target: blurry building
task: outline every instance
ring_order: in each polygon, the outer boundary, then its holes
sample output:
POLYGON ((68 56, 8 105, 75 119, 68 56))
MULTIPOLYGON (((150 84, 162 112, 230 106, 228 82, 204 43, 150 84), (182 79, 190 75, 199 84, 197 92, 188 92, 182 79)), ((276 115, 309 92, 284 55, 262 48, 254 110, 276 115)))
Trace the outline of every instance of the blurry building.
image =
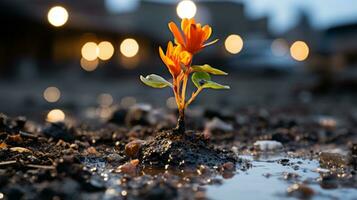
MULTIPOLYGON (((133 68, 143 70, 160 69, 161 63, 158 57, 158 45, 165 46, 168 40, 172 40, 172 36, 167 27, 168 22, 174 20, 177 24, 180 21, 176 14, 176 3, 161 3, 149 1, 140 1, 132 11, 113 13, 113 9, 109 11, 105 1, 90 0, 80 1, 65 0, 59 3, 69 11, 69 21, 62 27, 53 27, 47 21, 47 12, 53 5, 58 5, 57 1, 39 1, 5 0, 0 2, 0 21, 2 25, 2 30, 0 34, 0 70, 2 76, 12 76, 20 74, 29 74, 33 76, 69 70, 73 74, 84 72, 79 68, 81 56, 81 48, 86 42, 91 41, 98 43, 102 41, 109 41, 114 45, 115 53, 109 61, 99 61, 97 76, 130 73, 133 68), (126 38, 134 38, 138 41, 140 48, 138 55, 130 59, 119 55, 120 42, 126 38)), ((248 19, 244 14, 244 5, 236 2, 226 1, 206 2, 197 2, 198 11, 196 19, 204 24, 210 24, 213 28, 212 39, 219 38, 220 42, 203 53, 198 59, 205 57, 205 63, 207 56, 210 60, 222 63, 232 58, 224 49, 224 39, 231 34, 238 34, 245 40, 266 39, 270 37, 267 27, 268 20, 266 17, 259 19, 248 19)))

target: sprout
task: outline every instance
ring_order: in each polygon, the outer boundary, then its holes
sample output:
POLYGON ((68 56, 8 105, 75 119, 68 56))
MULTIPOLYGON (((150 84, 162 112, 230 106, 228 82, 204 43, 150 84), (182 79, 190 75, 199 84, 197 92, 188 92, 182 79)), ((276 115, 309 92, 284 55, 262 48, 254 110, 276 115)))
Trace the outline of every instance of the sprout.
POLYGON ((171 22, 169 24, 169 28, 174 37, 175 43, 169 42, 165 53, 160 46, 159 53, 162 60, 168 69, 172 77, 172 83, 171 83, 159 75, 152 74, 145 77, 140 75, 140 80, 145 84, 151 87, 160 88, 170 87, 173 91, 176 102, 179 112, 179 116, 177 126, 174 131, 181 134, 185 133, 185 126, 184 117, 185 109, 195 100, 199 93, 205 89, 230 89, 229 86, 217 83, 211 80, 211 75, 227 75, 227 73, 221 70, 214 68, 207 64, 201 65, 192 65, 192 60, 193 56, 209 45, 214 44, 217 40, 206 43, 212 32, 211 26, 206 25, 202 27, 200 23, 196 23, 194 19, 182 19, 181 26, 182 30, 180 30, 175 23, 171 22), (191 74, 192 83, 198 88, 193 92, 190 98, 186 100, 187 83, 191 74))

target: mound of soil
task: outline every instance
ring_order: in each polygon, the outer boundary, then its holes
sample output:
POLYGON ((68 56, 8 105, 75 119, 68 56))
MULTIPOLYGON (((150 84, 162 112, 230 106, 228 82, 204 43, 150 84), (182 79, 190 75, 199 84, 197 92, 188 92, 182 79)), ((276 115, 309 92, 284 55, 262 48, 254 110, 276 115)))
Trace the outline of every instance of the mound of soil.
POLYGON ((164 131, 159 133, 152 139, 145 143, 141 151, 139 159, 142 163, 143 167, 176 168, 195 168, 201 165, 205 165, 210 167, 219 166, 229 162, 234 163, 238 161, 236 155, 231 151, 215 148, 204 138, 203 134, 188 131, 184 134, 178 134, 171 131, 164 131))

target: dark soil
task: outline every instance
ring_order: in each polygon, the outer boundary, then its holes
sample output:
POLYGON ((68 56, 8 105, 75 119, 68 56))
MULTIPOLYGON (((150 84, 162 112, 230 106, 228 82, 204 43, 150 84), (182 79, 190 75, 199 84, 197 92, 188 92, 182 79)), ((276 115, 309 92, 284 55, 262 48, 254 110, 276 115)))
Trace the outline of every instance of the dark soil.
POLYGON ((215 166, 218 167, 228 162, 237 163, 237 158, 233 152, 222 149, 215 149, 211 143, 206 139, 205 139, 203 134, 199 134, 189 131, 184 134, 178 134, 171 131, 165 131, 158 134, 152 139, 150 140, 143 146, 140 159, 145 167, 176 168, 196 168, 197 166, 204 165, 211 167, 215 166))
MULTIPOLYGON (((221 185, 224 179, 229 179, 240 173, 244 173, 255 167, 250 161, 237 157, 237 152, 241 155, 252 155, 257 159, 273 154, 286 154, 286 158, 269 161, 298 170, 302 163, 290 161, 291 157, 319 160, 320 166, 329 170, 328 172, 322 171, 319 181, 322 188, 357 188, 356 182, 356 145, 357 117, 351 113, 347 113, 342 117, 327 117, 316 115, 307 107, 292 106, 275 109, 248 108, 226 113, 205 110, 200 117, 187 114, 187 127, 198 131, 189 131, 182 135, 178 135, 169 130, 175 125, 168 120, 158 120, 154 123, 149 120, 148 115, 152 111, 138 112, 116 111, 110 121, 96 124, 56 123, 39 124, 21 117, 12 118, 5 115, 0 115, 0 194, 5 199, 206 199, 206 185, 221 185), (285 147, 277 152, 263 152, 255 148, 253 144, 258 140, 276 140, 285 147), (217 117, 234 128, 225 130, 218 127, 207 129, 203 124, 217 117)), ((309 181, 300 181, 301 174, 285 173, 282 178, 293 182, 289 194, 298 197, 312 197, 318 194, 308 186, 309 181)), ((265 174, 267 178, 275 175, 265 174)))

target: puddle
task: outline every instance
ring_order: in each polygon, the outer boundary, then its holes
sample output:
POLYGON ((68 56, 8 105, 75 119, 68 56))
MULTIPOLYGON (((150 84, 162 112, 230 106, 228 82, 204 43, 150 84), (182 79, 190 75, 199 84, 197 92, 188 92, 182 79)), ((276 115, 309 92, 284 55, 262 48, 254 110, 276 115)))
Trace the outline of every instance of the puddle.
POLYGON ((249 159, 252 163, 252 167, 246 171, 238 171, 236 175, 230 179, 224 180, 222 185, 211 185, 206 187, 206 196, 211 199, 223 199, 227 200, 232 199, 265 199, 265 200, 281 198, 287 198, 287 188, 294 183, 298 183, 305 182, 315 191, 315 195, 310 199, 357 199, 357 190, 352 188, 340 188, 327 190, 322 188, 321 187, 318 182, 320 175, 316 170, 319 166, 319 162, 315 160, 301 159, 294 159, 288 158, 290 163, 298 163, 299 168, 297 169, 294 164, 285 166, 275 161, 283 159, 283 157, 271 157, 268 159, 254 159, 250 156, 244 156, 240 158, 249 159), (298 174, 300 176, 295 179, 285 180, 284 177, 288 173, 298 174))
MULTIPOLYGON (((315 193, 311 199, 357 199, 357 190, 352 188, 345 188, 339 187, 335 189, 323 189, 319 183, 320 174, 315 170, 320 167, 318 160, 314 160, 295 158, 288 158, 280 156, 261 158, 254 158, 251 156, 239 156, 252 162, 252 167, 244 171, 238 170, 236 174, 229 179, 222 179, 222 175, 213 175, 212 179, 220 180, 217 184, 210 182, 188 182, 187 186, 192 188, 198 186, 203 188, 202 190, 207 198, 215 200, 222 199, 226 200, 235 199, 283 199, 288 198, 293 199, 297 197, 287 196, 287 188, 295 183, 303 183, 314 190, 315 193)), ((90 159, 86 159, 82 161, 90 172, 91 171, 96 175, 92 177, 93 184, 98 185, 102 184, 106 189, 101 199, 121 199, 130 194, 126 189, 129 183, 123 183, 123 174, 112 173, 112 167, 106 165, 103 160, 90 159)), ((145 173, 147 174, 133 178, 129 188, 139 188, 143 185, 148 185, 160 176, 145 173)), ((185 179, 184 173, 180 175, 170 172, 173 176, 182 178, 182 181, 170 181, 182 185, 185 179)), ((191 199, 192 195, 185 197, 185 192, 180 191, 178 199, 191 199)), ((161 192, 166 193, 168 188, 164 188, 161 192)), ((153 191, 156 186, 153 186, 149 191, 153 191)), ((163 199, 172 199, 169 196, 163 199)), ((162 170, 157 173, 162 175, 162 170)), ((319 170, 324 171, 324 169, 319 170)))

